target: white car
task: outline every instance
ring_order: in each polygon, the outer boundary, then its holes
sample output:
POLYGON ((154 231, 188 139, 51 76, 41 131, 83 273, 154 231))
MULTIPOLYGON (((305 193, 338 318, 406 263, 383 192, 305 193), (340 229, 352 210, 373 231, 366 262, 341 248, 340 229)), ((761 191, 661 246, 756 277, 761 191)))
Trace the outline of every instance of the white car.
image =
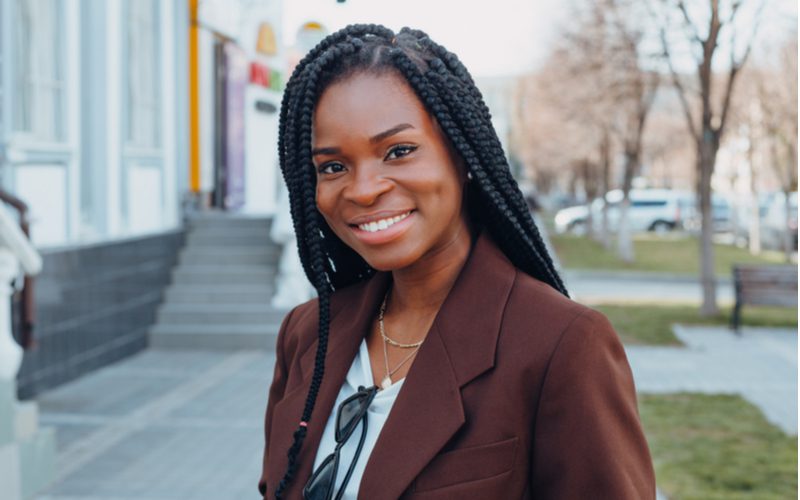
MULTIPOLYGON (((793 241, 794 250, 797 248, 797 232, 798 228, 797 215, 797 192, 790 192, 790 219, 786 221, 785 206, 785 195, 781 192, 773 192, 769 193, 759 193, 758 198, 758 210, 759 214, 761 243, 763 248, 778 250, 783 250, 785 232, 788 230, 793 241)), ((736 206, 734 232, 737 244, 741 246, 748 245, 750 234, 750 226, 754 208, 750 203, 745 202, 736 206)))
MULTIPOLYGON (((665 233, 681 226, 681 214, 682 206, 686 206, 687 200, 691 200, 693 195, 687 192, 664 189, 632 189, 629 194, 631 205, 628 213, 629 229, 633 232, 653 231, 665 233)), ((602 212, 604 204, 608 203, 608 216, 609 230, 613 232, 617 231, 621 214, 620 208, 623 197, 622 190, 612 190, 607 193, 604 199, 596 199, 589 205, 571 207, 558 211, 555 217, 555 226, 558 233, 571 232, 575 234, 585 234, 588 215, 591 209, 593 222, 598 228, 602 223, 602 212)))

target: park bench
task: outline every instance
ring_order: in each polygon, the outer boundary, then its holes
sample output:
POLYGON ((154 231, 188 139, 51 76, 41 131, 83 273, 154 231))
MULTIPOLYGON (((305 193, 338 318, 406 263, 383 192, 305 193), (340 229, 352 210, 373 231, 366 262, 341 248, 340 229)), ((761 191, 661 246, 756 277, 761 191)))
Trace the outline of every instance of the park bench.
POLYGON ((735 291, 735 304, 731 320, 731 326, 739 334, 741 308, 745 305, 767 305, 791 307, 797 307, 798 299, 798 271, 796 265, 734 265, 733 272, 735 291))

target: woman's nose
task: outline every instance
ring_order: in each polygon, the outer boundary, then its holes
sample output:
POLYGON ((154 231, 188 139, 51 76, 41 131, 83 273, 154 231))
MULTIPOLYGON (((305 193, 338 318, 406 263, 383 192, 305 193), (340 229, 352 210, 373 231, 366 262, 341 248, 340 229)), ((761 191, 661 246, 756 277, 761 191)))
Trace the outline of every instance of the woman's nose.
POLYGON ((360 166, 355 169, 355 174, 343 193, 343 196, 348 200, 360 205, 369 206, 375 203, 381 195, 390 190, 392 185, 391 181, 383 177, 379 171, 379 167, 373 166, 360 166))

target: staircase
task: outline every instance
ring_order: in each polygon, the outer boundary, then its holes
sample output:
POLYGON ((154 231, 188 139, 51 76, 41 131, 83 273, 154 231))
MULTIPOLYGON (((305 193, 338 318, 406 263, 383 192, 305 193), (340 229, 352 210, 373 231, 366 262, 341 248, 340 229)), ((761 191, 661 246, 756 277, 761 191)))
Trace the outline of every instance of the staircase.
POLYGON ((274 309, 270 305, 281 248, 269 239, 270 218, 250 218, 219 213, 209 213, 194 216, 188 222, 187 239, 157 315, 157 323, 150 329, 149 346, 157 348, 209 349, 273 349, 280 324, 287 311, 274 309))

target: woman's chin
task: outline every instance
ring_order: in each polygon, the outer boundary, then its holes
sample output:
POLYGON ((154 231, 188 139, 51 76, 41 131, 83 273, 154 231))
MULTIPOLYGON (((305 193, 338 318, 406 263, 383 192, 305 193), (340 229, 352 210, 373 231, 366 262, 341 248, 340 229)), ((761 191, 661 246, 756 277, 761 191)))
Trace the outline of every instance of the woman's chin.
POLYGON ((406 268, 414 264, 419 258, 409 252, 384 252, 379 255, 373 255, 370 251, 370 255, 361 255, 368 264, 373 268, 379 271, 388 272, 395 271, 406 268))

